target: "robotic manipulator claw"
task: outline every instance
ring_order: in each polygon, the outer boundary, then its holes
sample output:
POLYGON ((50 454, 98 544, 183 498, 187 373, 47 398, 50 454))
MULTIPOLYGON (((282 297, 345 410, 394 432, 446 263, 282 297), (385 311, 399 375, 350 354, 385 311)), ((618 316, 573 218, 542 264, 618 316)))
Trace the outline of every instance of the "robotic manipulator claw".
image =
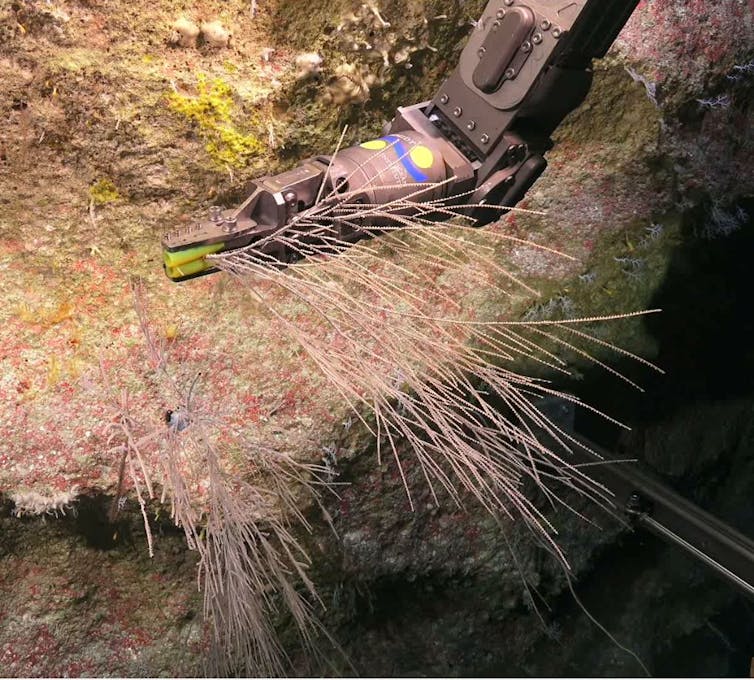
POLYGON ((565 116, 582 102, 591 87, 591 59, 603 56, 635 8, 639 0, 573 0, 564 11, 554 0, 490 0, 471 34, 457 66, 431 101, 399 109, 380 138, 307 160, 288 172, 253 180, 247 200, 232 210, 212 206, 208 220, 164 234, 162 242, 164 266, 169 279, 180 281, 216 271, 211 256, 244 248, 253 250, 256 258, 280 266, 317 253, 338 251, 356 241, 403 225, 410 216, 437 222, 462 214, 479 227, 497 218, 501 210, 516 205, 547 166, 543 155, 552 147, 551 134, 565 116))
MULTIPOLYGON (((168 233, 163 238, 165 271, 171 279, 182 280, 213 271, 210 255, 242 248, 253 249, 256 257, 272 264, 283 265, 313 254, 337 250, 395 224, 413 212, 428 214, 436 203, 446 197, 459 184, 452 175, 454 166, 469 165, 442 140, 431 140, 414 131, 392 134, 338 151, 331 157, 311 158, 288 172, 255 180, 248 198, 237 208, 228 211, 216 206, 210 208, 209 219, 196 225, 168 233)), ((472 177, 471 170, 466 170, 467 181, 472 177)))

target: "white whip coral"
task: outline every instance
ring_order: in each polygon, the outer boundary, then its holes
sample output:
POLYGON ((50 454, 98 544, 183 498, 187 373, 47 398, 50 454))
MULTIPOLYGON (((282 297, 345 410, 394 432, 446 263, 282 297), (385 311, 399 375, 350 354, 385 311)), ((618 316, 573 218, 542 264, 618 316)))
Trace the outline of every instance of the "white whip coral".
POLYGON ((302 492, 316 503, 327 470, 323 466, 300 462, 241 431, 228 439, 221 406, 202 396, 201 373, 184 384, 149 323, 143 288, 137 281, 133 288, 135 305, 150 367, 158 379, 165 400, 178 408, 156 424, 145 423, 135 415, 126 389, 117 394, 103 365, 102 375, 115 415, 109 428, 109 452, 120 459, 119 479, 110 519, 116 518, 129 479, 141 507, 150 553, 154 549, 147 503, 156 498, 169 505, 173 522, 183 530, 189 547, 198 553, 198 584, 204 596, 204 617, 212 636, 207 672, 212 676, 235 675, 285 676, 290 670, 286 653, 279 643, 274 625, 281 610, 289 610, 302 642, 312 658, 319 658, 313 640, 324 634, 313 610, 319 600, 307 573, 310 560, 294 534, 293 525, 312 530, 299 505, 302 492), (227 471, 226 462, 235 454, 249 459, 244 478, 227 471), (304 584, 303 592, 295 587, 304 584))
MULTIPOLYGON (((613 419, 591 406, 517 370, 522 360, 568 374, 566 362, 557 354, 564 350, 599 365, 635 387, 634 383, 595 357, 591 348, 612 350, 654 369, 652 364, 585 331, 585 325, 647 313, 643 312, 555 321, 475 320, 472 310, 461 308, 452 285, 442 285, 461 273, 489 291, 493 279, 506 282, 505 295, 536 294, 519 276, 501 266, 495 258, 500 247, 524 245, 562 257, 562 253, 518 238, 498 228, 479 230, 470 227, 464 196, 429 200, 445 182, 419 184, 413 192, 384 204, 368 205, 355 197, 364 193, 332 190, 292 220, 289 227, 249 247, 211 256, 214 265, 238 277, 294 338, 377 440, 379 463, 387 452, 400 473, 410 502, 412 493, 405 473, 404 442, 417 461, 437 503, 440 489, 460 503, 460 489, 472 494, 488 511, 522 519, 567 564, 566 558, 552 535, 557 531, 522 489, 525 479, 533 480, 552 505, 565 503, 555 490, 562 484, 606 507, 610 504, 610 493, 567 459, 574 446, 583 446, 538 408, 537 399, 554 396, 613 419), (322 323, 302 325, 269 297, 269 285, 282 288, 322 323), (277 261, 260 250, 270 240, 305 259, 281 270, 277 261), (337 236, 344 227, 381 235, 379 248, 374 242, 342 243, 337 236)), ((484 204, 484 210, 508 210, 484 204)), ((348 176, 338 186, 348 186, 348 176)))
MULTIPOLYGON (((537 293, 522 278, 499 263, 499 252, 512 245, 564 257, 560 252, 507 234, 500 224, 480 231, 469 226, 461 200, 421 199, 441 186, 425 183, 400 199, 378 205, 359 203, 351 192, 321 192, 313 207, 298 214, 285 230, 267 237, 304 258, 282 270, 279 261, 259 251, 265 244, 212 256, 212 264, 232 274, 253 294, 272 321, 290 335, 377 442, 377 461, 395 465, 412 508, 415 492, 407 467, 417 468, 438 505, 448 498, 459 504, 469 494, 491 513, 524 522, 564 565, 568 564, 551 522, 524 485, 532 482, 552 507, 568 504, 562 489, 571 490, 609 509, 611 494, 568 458, 575 448, 585 446, 550 418, 537 401, 554 396, 613 419, 522 368, 522 363, 567 375, 566 353, 597 364, 634 386, 629 379, 605 364, 597 355, 608 349, 652 368, 652 364, 588 332, 590 324, 646 313, 642 312, 578 319, 525 321, 478 318, 459 298, 458 289, 478 288, 519 301, 537 293), (373 232, 380 239, 349 245, 338 239, 342 226, 373 232)), ((319 600, 306 572, 310 560, 295 537, 295 525, 311 529, 297 503, 295 489, 304 489, 314 500, 332 471, 326 466, 296 461, 240 431, 230 434, 230 447, 247 455, 243 480, 224 469, 228 443, 220 405, 202 398, 200 376, 179 382, 148 323, 141 288, 135 287, 136 306, 152 369, 161 376, 175 409, 157 431, 141 430, 129 413, 127 397, 116 398, 112 434, 135 486, 146 522, 145 500, 155 494, 146 460, 158 461, 160 486, 174 518, 199 556, 200 586, 204 592, 205 616, 214 635, 213 674, 286 674, 289 663, 272 625, 281 604, 289 611, 304 644, 316 655, 316 638, 324 632, 313 612, 319 600)), ((484 210, 508 210, 486 205, 484 210)))
POLYGON ((14 504, 13 514, 18 517, 29 516, 49 515, 57 517, 71 512, 76 513, 74 504, 79 494, 78 488, 74 487, 67 491, 44 495, 34 491, 20 491, 10 494, 9 498, 14 504))

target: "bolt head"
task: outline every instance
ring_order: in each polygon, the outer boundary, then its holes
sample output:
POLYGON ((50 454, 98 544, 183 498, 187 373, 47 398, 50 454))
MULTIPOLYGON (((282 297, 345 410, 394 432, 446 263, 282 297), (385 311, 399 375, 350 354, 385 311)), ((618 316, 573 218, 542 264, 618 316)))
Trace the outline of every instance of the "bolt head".
POLYGON ((552 29, 552 33, 553 37, 557 39, 562 35, 562 32, 560 28, 556 27, 552 29))
POLYGON ((535 33, 532 37, 532 38, 531 42, 536 45, 540 44, 542 42, 543 38, 542 34, 538 33, 535 33))
POLYGON ((646 509, 646 504, 641 495, 637 492, 632 492, 626 504, 625 509, 629 515, 641 515, 646 509))
POLYGON ((525 53, 531 52, 532 48, 532 43, 528 40, 523 42, 521 46, 521 50, 525 53))
POLYGON ((473 131, 476 127, 476 125, 475 121, 471 120, 466 126, 469 131, 473 131))
POLYGON ((455 107, 453 111, 453 115, 456 117, 460 117, 462 115, 463 111, 464 110, 460 107, 455 107))
POLYGON ((446 94, 442 94, 440 97, 440 102, 443 104, 447 104, 449 100, 449 96, 446 94))
POLYGON ((502 9, 502 8, 497 11, 496 16, 497 19, 503 19, 506 13, 505 9, 502 9))
POLYGON ((505 5, 507 6, 511 6, 514 2, 514 0, 505 0, 505 5))
POLYGON ((505 71, 504 76, 507 79, 511 79, 516 76, 516 71, 513 67, 509 68, 505 71))
POLYGON ((489 137, 486 133, 481 136, 480 140, 482 144, 487 144, 489 141, 489 137))
POLYGON ((540 25, 541 29, 545 31, 549 30, 551 26, 551 22, 549 20, 545 19, 540 23, 540 25))

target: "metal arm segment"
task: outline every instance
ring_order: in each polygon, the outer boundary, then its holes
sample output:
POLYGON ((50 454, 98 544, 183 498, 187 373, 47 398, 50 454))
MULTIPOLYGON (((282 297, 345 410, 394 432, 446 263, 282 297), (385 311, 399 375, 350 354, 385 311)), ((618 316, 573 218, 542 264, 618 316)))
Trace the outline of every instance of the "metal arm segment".
POLYGON ((427 110, 427 116, 437 118, 443 130, 448 130, 477 160, 486 161, 495 154, 504 134, 514 130, 541 153, 549 148, 549 137, 565 115, 581 103, 591 85, 591 59, 603 56, 634 9, 639 0, 490 0, 462 52, 458 66, 440 88, 427 110))
MULTIPOLYGON (((469 202, 488 201, 511 207, 518 202, 547 166, 543 155, 552 147, 550 136, 566 115, 581 103, 590 89, 592 77, 591 64, 593 58, 603 56, 639 2, 632 0, 490 0, 462 53, 459 65, 445 82, 424 111, 431 121, 471 159, 477 162, 477 192, 469 202)), ((477 215, 481 224, 492 217, 488 210, 477 215)))
POLYGON ((601 463, 590 467, 589 476, 603 484, 614 493, 616 506, 624 509, 630 523, 643 527, 667 541, 673 543, 713 569, 721 576, 750 596, 754 597, 754 541, 708 513, 679 495, 633 463, 610 462, 612 456, 592 443, 584 441, 587 446, 598 453, 603 459, 585 450, 575 452, 586 462, 601 463))

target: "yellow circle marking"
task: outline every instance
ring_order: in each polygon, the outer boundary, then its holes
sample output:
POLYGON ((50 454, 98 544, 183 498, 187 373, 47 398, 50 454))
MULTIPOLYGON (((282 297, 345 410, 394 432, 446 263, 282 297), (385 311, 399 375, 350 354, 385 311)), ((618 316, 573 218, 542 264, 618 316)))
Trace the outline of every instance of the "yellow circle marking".
POLYGON ((363 148, 370 150, 381 150, 387 147, 388 144, 386 140, 382 139, 376 139, 365 142, 360 145, 363 148))
POLYGON ((409 155, 414 164, 419 168, 424 169, 430 168, 433 164, 434 158, 432 151, 424 145, 419 145, 411 149, 409 155))

